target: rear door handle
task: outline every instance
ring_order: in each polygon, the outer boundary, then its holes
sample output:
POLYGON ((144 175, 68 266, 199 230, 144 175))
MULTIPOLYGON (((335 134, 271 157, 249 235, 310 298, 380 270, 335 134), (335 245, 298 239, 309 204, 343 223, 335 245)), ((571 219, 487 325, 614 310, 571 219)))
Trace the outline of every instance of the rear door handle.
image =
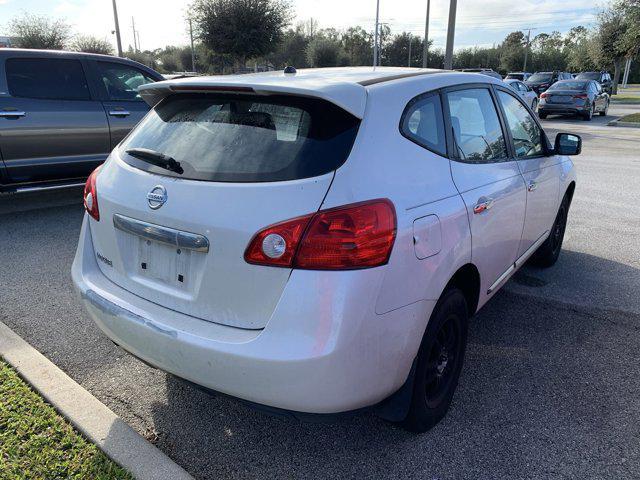
POLYGON ((25 111, 12 110, 8 111, 9 110, 2 110, 4 111, 0 111, 0 117, 9 118, 16 118, 23 117, 27 114, 26 113, 25 111))
POLYGON ((481 198, 478 202, 474 207, 473 210, 474 214, 479 214, 489 210, 492 208, 495 202, 493 199, 489 198, 481 198))
POLYGON ((126 110, 110 110, 109 113, 110 116, 121 117, 125 117, 130 115, 130 112, 126 110))
POLYGON ((537 184, 535 181, 531 181, 528 183, 527 190, 530 192, 532 192, 537 189, 537 184))

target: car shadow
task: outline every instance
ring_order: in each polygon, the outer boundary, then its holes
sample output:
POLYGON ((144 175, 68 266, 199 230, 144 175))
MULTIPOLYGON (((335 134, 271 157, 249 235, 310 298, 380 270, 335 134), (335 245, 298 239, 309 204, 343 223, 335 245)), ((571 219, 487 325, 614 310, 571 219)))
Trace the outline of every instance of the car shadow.
MULTIPOLYGON (((505 289, 497 294, 474 318, 470 326, 468 350, 464 369, 449 415, 427 434, 415 435, 370 414, 361 414, 337 423, 317 424, 266 415, 224 396, 210 396, 173 377, 166 376, 166 401, 152 404, 153 421, 159 434, 158 445, 198 478, 256 477, 317 478, 463 478, 514 478, 514 469, 521 464, 527 478, 549 478, 563 469, 583 478, 632 476, 632 464, 621 459, 633 458, 640 429, 638 422, 624 420, 640 417, 640 378, 636 370, 640 340, 640 315, 604 309, 599 310, 505 289)), ((555 268, 565 268, 569 277, 579 270, 588 272, 592 287, 610 282, 609 272, 632 279, 640 289, 639 269, 582 253, 564 252, 564 261, 555 268)), ((527 288, 543 288, 553 282, 554 276, 527 266, 517 281, 530 283, 527 288)))

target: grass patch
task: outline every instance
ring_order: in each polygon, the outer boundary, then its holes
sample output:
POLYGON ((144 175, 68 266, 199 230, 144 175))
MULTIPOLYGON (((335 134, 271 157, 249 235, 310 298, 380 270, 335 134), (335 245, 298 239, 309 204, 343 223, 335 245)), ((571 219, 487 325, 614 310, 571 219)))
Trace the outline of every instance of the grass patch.
POLYGON ((635 114, 630 114, 623 117, 618 120, 619 122, 623 122, 640 123, 640 113, 633 113, 635 114))
POLYGON ((105 480, 119 479, 133 480, 132 476, 108 458, 104 453, 74 430, 59 414, 25 383, 10 366, 0 359, 0 476, 1 480, 44 479, 84 479, 105 480))
POLYGON ((611 101, 615 103, 627 103, 640 104, 640 95, 631 95, 620 94, 612 96, 611 97, 611 101))

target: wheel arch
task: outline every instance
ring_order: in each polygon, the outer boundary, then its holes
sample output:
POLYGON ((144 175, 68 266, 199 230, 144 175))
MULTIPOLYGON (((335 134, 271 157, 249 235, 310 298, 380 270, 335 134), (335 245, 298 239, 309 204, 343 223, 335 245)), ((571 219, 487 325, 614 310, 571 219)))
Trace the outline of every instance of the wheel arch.
POLYGON ((569 201, 569 205, 571 204, 575 190, 576 184, 575 180, 572 180, 567 187, 565 194, 565 196, 567 196, 569 201))
POLYGON ((474 315, 478 307, 480 292, 480 275, 479 271, 475 265, 471 263, 467 263, 459 268, 450 279, 443 292, 450 288, 457 288, 461 290, 466 300, 470 316, 474 315))

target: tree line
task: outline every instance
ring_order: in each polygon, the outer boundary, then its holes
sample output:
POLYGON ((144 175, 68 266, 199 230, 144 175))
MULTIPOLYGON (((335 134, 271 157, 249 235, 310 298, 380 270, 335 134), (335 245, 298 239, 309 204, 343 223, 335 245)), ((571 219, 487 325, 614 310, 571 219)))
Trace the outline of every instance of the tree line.
MULTIPOLYGON (((282 68, 288 64, 298 68, 317 67, 371 65, 373 56, 373 32, 357 26, 344 29, 322 28, 312 19, 292 26, 291 0, 194 0, 189 11, 194 25, 197 42, 195 47, 196 71, 204 73, 227 73, 282 68)), ((455 50, 454 68, 490 68, 503 74, 522 70, 527 57, 527 71, 560 70, 574 72, 589 70, 608 70, 613 72, 616 79, 620 77, 625 58, 637 59, 640 51, 640 0, 614 0, 600 12, 594 27, 576 26, 564 34, 557 31, 539 33, 529 40, 523 31, 512 31, 500 42, 490 47, 470 47, 455 50)), ((9 30, 23 48, 68 48, 80 51, 113 54, 113 48, 109 40, 86 36, 72 36, 70 25, 63 20, 53 20, 46 17, 26 14, 9 21, 9 30)), ((380 32, 380 65, 419 67, 423 65, 423 38, 407 32, 392 34, 388 25, 382 25, 380 32)), ((159 49, 136 52, 130 46, 124 55, 163 72, 188 71, 192 69, 191 50, 189 46, 167 46, 159 49)), ((443 48, 434 48, 430 40, 428 52, 428 68, 442 68, 444 60, 443 48)), ((640 67, 637 60, 630 74, 630 82, 640 82, 640 67)))

